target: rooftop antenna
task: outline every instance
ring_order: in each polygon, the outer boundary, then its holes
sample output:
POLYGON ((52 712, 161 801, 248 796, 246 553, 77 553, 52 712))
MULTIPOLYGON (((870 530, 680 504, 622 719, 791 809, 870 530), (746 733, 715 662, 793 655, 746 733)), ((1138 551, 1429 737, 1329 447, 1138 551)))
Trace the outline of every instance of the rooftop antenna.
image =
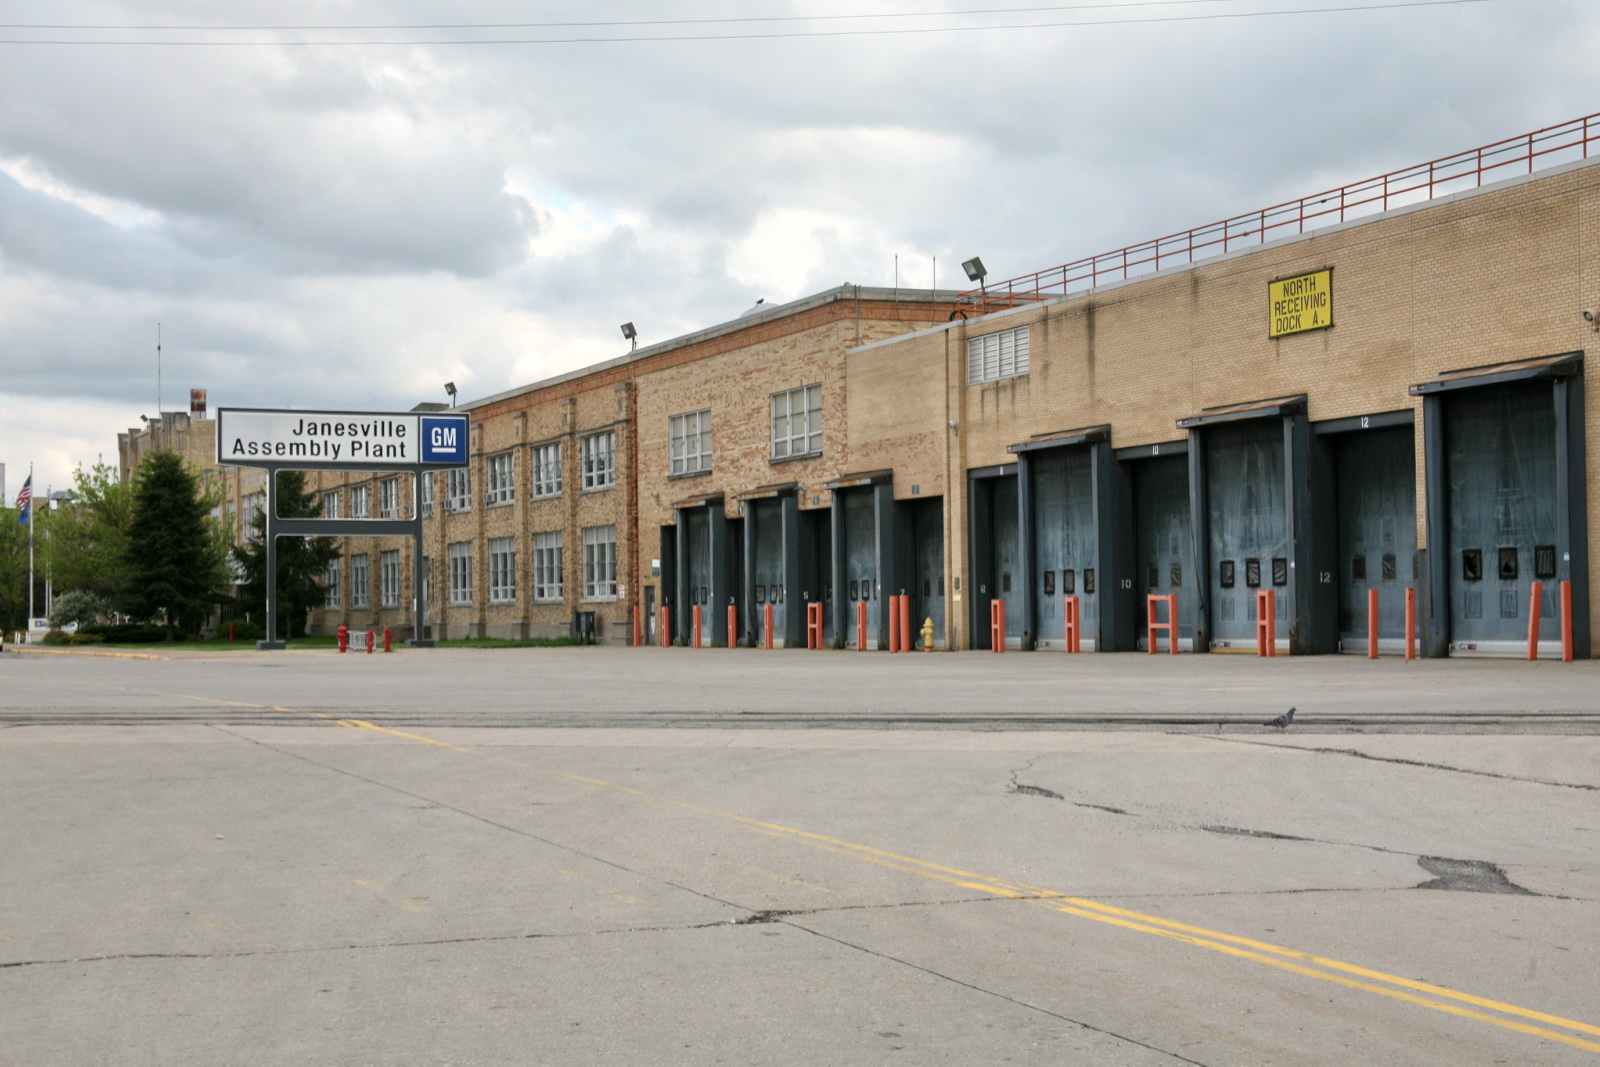
POLYGON ((161 365, 162 348, 161 333, 161 323, 158 321, 157 344, 158 393, 158 401, 157 410, 159 419, 162 409, 162 385, 161 378, 162 374, 161 365))

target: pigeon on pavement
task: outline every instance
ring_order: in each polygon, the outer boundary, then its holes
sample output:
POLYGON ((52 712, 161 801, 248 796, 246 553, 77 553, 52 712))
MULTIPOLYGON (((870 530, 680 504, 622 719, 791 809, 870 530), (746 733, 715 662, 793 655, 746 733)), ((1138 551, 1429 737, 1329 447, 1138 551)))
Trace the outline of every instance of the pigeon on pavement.
POLYGON ((1290 724, 1295 716, 1296 708, 1291 707, 1287 712, 1264 724, 1282 729, 1287 728, 1290 724))

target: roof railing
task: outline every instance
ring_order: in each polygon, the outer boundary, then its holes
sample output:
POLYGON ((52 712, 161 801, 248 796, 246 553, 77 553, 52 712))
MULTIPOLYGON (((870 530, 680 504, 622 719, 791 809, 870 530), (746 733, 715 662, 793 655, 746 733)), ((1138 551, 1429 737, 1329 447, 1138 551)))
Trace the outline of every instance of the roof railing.
POLYGON ((980 314, 1088 290, 1290 236, 1446 196, 1537 169, 1588 158, 1590 144, 1600 142, 1600 112, 1498 142, 1141 243, 961 293, 957 298, 963 313, 980 314))

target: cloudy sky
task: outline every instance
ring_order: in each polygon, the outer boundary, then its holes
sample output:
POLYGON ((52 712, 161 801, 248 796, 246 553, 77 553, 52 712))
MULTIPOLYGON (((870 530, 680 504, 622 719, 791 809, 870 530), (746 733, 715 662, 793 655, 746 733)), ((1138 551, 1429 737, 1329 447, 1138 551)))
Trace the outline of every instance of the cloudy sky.
POLYGON ((10 502, 33 460, 39 489, 68 486, 76 464, 116 458, 115 434, 157 411, 156 324, 163 337, 161 397, 168 409, 185 407, 189 387, 207 387, 212 404, 391 409, 444 398, 446 379, 472 399, 625 352, 617 324, 634 320, 644 344, 731 319, 761 298, 777 303, 845 282, 890 285, 898 256, 904 285, 958 284, 959 260, 979 253, 998 280, 1600 111, 1600 4, 1578 0, 1515 0, 1400 6, 1377 0, 1107 0, 347 0, 0 0, 0 448, 10 502))

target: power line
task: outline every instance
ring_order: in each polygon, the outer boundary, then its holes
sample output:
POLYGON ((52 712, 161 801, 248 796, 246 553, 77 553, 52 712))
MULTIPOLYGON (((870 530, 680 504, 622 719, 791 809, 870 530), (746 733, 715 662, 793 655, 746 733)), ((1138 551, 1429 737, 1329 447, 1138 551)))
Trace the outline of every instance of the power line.
POLYGON ((193 41, 151 40, 78 40, 0 39, 0 45, 162 47, 271 47, 275 48, 431 46, 483 46, 695 42, 918 35, 959 32, 968 33, 1003 30, 1134 25, 1344 13, 1489 3, 1495 0, 1410 0, 1403 2, 1251 12, 1226 12, 1133 19, 992 24, 961 26, 833 30, 663 36, 635 36, 429 40, 338 40, 316 41, 207 40, 193 41))

